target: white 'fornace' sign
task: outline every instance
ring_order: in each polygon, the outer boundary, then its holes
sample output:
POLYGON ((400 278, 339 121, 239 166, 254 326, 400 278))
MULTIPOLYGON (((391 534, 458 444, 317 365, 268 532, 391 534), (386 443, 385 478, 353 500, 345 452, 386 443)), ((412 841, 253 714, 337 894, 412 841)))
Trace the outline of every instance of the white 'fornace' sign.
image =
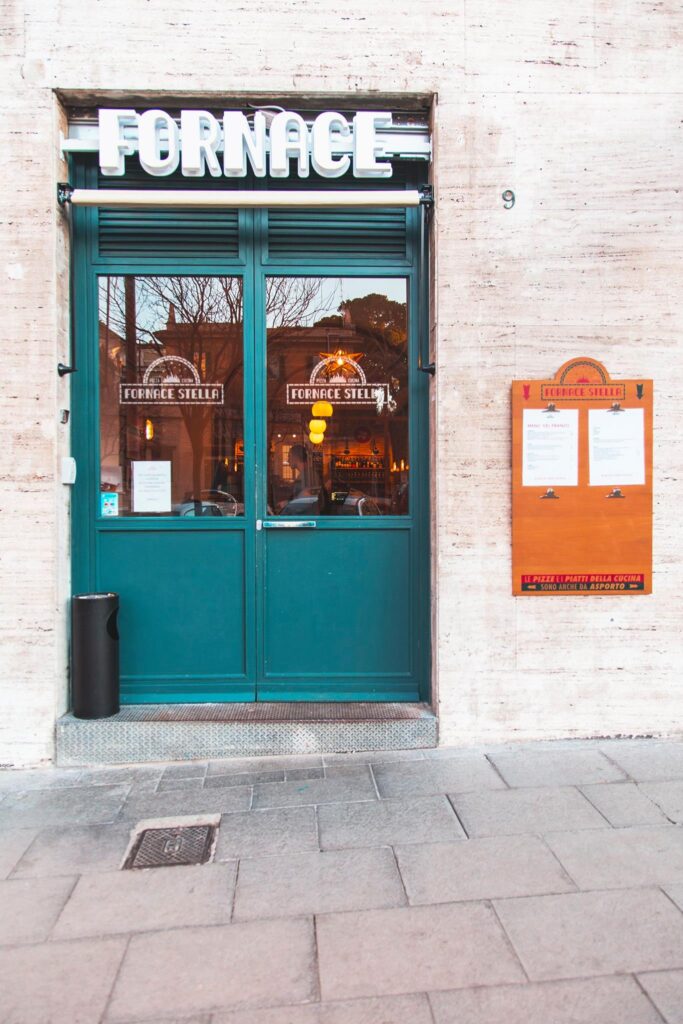
POLYGON ((324 178, 339 178, 351 168, 356 178, 387 178, 392 176, 392 164, 385 159, 385 149, 376 129, 392 126, 392 115, 388 112, 359 111, 350 122, 343 114, 332 111, 323 112, 316 117, 310 129, 299 113, 281 110, 269 122, 262 111, 254 112, 252 125, 242 111, 224 111, 221 120, 206 110, 185 110, 180 113, 180 126, 171 115, 158 108, 140 113, 126 109, 99 109, 99 163, 104 176, 122 176, 125 172, 125 156, 134 154, 135 146, 125 128, 137 127, 139 161, 143 169, 152 176, 168 176, 180 168, 184 177, 202 177, 207 171, 211 176, 244 177, 250 167, 256 177, 288 178, 291 159, 295 159, 298 177, 308 177, 310 168, 324 178), (353 144, 351 153, 345 152, 350 136, 353 144))

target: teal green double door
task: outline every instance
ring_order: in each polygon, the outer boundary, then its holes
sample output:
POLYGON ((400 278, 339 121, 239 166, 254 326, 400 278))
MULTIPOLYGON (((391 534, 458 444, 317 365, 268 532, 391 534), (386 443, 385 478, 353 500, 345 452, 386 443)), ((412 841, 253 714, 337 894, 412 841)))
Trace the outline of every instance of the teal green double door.
POLYGON ((415 246, 417 213, 401 211, 348 221, 348 215, 297 211, 296 218, 268 216, 267 211, 233 213, 234 223, 203 219, 90 211, 77 214, 75 259, 78 368, 72 383, 73 449, 79 470, 73 496, 73 590, 118 592, 122 699, 124 703, 264 701, 412 701, 429 698, 429 604, 427 378, 418 370, 419 286, 415 246), (237 234, 230 247, 227 229, 237 234))

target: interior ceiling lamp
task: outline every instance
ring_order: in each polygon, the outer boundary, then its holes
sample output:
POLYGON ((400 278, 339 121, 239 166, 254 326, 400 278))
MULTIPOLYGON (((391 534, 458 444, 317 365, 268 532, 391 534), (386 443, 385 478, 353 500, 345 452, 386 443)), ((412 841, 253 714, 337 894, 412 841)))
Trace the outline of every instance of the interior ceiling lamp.
POLYGON ((328 418, 332 416, 333 412, 333 407, 329 402, 322 400, 314 403, 312 407, 312 415, 315 417, 324 417, 328 418))
POLYGON ((309 435, 309 439, 312 444, 317 445, 323 443, 324 439, 324 433, 310 432, 309 435))

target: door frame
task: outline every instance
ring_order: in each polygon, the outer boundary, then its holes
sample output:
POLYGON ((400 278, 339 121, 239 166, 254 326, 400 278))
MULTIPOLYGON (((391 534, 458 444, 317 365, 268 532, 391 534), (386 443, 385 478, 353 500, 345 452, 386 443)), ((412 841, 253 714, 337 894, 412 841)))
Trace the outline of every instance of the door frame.
MULTIPOLYGON (((266 345, 264 289, 266 276, 406 278, 409 286, 409 446, 411 465, 410 514, 343 525, 348 529, 412 529, 410 577, 414 595, 416 676, 421 701, 429 702, 431 690, 431 623, 429 395, 429 377, 418 369, 420 335, 428 316, 424 287, 420 287, 419 210, 406 210, 408 249, 406 261, 364 262, 361 257, 330 262, 310 258, 277 262, 267 257, 267 224, 265 210, 239 210, 239 256, 218 261, 200 258, 148 257, 103 257, 98 254, 97 209, 72 208, 73 226, 72 254, 74 339, 79 367, 71 382, 71 449, 79 470, 72 492, 71 522, 72 594, 98 589, 97 536, 101 530, 151 532, 179 529, 172 519, 136 516, 133 520, 100 518, 98 504, 100 424, 99 411, 98 277, 110 275, 172 275, 241 276, 244 282, 244 366, 245 518, 221 521, 220 526, 200 520, 182 523, 183 530, 243 530, 246 565, 254 570, 245 572, 245 678, 252 681, 253 696, 231 698, 258 701, 258 688, 265 686, 265 588, 261 583, 265 569, 263 531, 256 531, 256 520, 265 507, 267 461, 266 438, 266 345), (247 481, 254 481, 254 490, 247 490, 247 481)), ((97 168, 92 160, 72 159, 71 179, 76 187, 97 187, 97 168)), ((317 528, 339 530, 342 524, 322 521, 317 528)), ((285 693, 267 699, 302 700, 301 696, 285 693)), ((266 187, 266 182, 245 183, 245 187, 266 187)))

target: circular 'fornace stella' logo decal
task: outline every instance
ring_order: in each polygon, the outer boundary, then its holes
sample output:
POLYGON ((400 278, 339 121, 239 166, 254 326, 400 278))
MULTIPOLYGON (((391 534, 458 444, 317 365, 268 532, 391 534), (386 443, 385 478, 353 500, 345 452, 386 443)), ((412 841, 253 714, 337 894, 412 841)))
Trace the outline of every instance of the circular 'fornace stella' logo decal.
POLYGON ((161 404, 176 405, 181 404, 222 405, 224 401, 223 384, 215 383, 202 383, 199 371, 190 361, 180 356, 170 355, 157 358, 146 369, 141 384, 120 383, 120 404, 161 404))

